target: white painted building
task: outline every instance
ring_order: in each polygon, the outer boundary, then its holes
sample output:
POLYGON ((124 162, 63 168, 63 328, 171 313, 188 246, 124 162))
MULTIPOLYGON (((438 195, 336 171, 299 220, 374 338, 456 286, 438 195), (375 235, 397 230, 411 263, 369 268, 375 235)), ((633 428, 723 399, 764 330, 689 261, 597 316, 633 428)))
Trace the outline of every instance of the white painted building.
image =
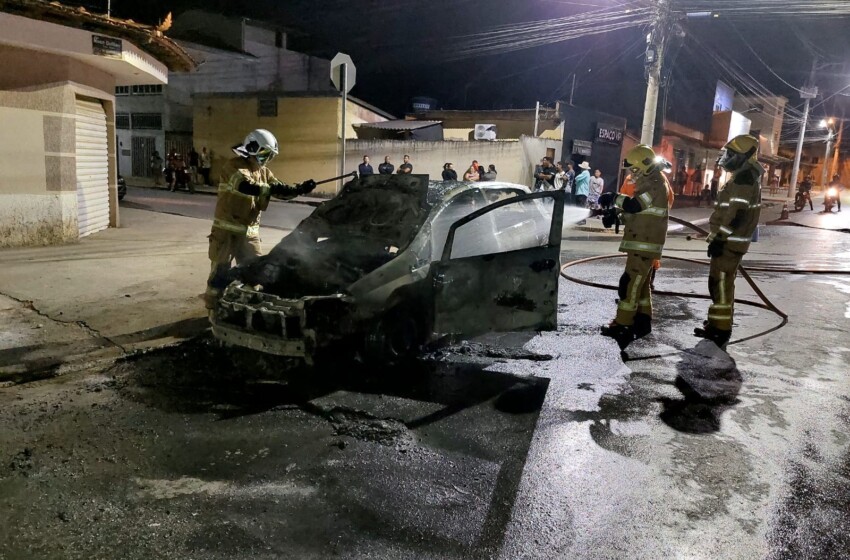
POLYGON ((194 72, 170 72, 167 87, 147 88, 120 86, 116 89, 116 121, 120 155, 118 165, 123 175, 131 177, 151 177, 150 159, 154 149, 163 157, 173 151, 186 155, 192 146, 193 95, 199 94, 270 92, 269 100, 277 99, 271 92, 326 92, 331 90, 329 79, 330 64, 328 60, 296 52, 298 38, 284 30, 255 20, 237 19, 193 9, 177 16, 169 33, 199 64, 194 72))
POLYGON ((0 246, 43 245, 68 242, 118 224, 116 149, 114 126, 115 104, 113 93, 117 83, 155 86, 167 83, 167 66, 157 58, 176 68, 191 68, 192 61, 187 54, 152 28, 97 15, 40 0, 0 3, 0 139, 0 246), (129 39, 145 45, 144 51, 129 39))

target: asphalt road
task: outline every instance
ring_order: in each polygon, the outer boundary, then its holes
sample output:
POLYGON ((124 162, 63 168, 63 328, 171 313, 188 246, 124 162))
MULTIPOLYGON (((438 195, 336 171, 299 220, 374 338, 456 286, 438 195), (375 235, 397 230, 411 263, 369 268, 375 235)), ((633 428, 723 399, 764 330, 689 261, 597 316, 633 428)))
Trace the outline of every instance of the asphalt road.
MULTIPOLYGON (((347 362, 316 370, 295 369, 281 360, 225 349, 205 339, 140 354, 105 369, 5 390, 0 397, 0 509, 10 514, 0 526, 0 558, 177 558, 232 559, 311 558, 850 559, 850 347, 846 335, 850 310, 850 275, 753 273, 766 295, 791 317, 785 328, 728 347, 728 353, 689 334, 707 314, 705 300, 657 296, 654 332, 623 354, 597 331, 614 316, 614 293, 561 280, 558 331, 539 334, 495 336, 433 353, 412 366, 386 371, 365 370, 347 362)), ((850 236, 814 228, 838 218, 809 213, 800 220, 814 227, 764 226, 746 261, 752 264, 850 271, 850 236)), ((705 267, 666 260, 657 280, 658 289, 705 293, 705 267)), ((576 233, 565 239, 563 261, 616 252, 614 237, 576 233)), ((762 334, 780 323, 772 313, 738 304, 734 339, 762 334)), ((623 264, 612 259, 569 269, 577 276, 613 285, 623 264)), ((666 254, 702 258, 705 244, 680 235, 669 238, 666 254)), ((755 295, 739 281, 737 297, 754 301, 755 295)))
MULTIPOLYGON (((184 190, 172 192, 163 189, 128 187, 128 192, 121 204, 127 207, 168 213, 190 217, 208 219, 212 222, 217 197, 207 194, 199 193, 193 195, 184 190)), ((292 230, 305 218, 311 214, 314 208, 308 205, 272 200, 268 209, 262 214, 262 226, 285 230, 292 230)))

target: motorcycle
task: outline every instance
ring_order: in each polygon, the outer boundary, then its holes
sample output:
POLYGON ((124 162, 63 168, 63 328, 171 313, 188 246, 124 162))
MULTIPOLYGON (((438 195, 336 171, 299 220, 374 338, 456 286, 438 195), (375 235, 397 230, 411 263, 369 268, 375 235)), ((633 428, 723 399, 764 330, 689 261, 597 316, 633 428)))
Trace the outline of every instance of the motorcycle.
POLYGON ((795 211, 799 212, 804 208, 807 202, 809 205, 811 210, 813 210, 813 205, 811 197, 810 190, 804 189, 801 186, 796 194, 794 203, 795 211))
POLYGON ((838 197, 839 195, 837 187, 829 187, 826 192, 824 196, 824 212, 832 212, 833 207, 838 203, 838 197))
POLYGON ((127 187, 125 179, 118 173, 117 180, 117 188, 118 200, 121 201, 126 195, 127 191, 127 187))

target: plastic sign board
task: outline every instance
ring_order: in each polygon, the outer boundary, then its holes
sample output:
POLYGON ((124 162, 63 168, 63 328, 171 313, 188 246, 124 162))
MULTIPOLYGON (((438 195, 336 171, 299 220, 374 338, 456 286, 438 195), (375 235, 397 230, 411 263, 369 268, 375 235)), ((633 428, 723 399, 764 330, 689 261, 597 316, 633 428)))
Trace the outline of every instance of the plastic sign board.
POLYGON ((343 53, 339 53, 331 60, 330 76, 333 83, 337 90, 342 91, 343 83, 345 83, 345 93, 349 93, 356 83, 356 68, 350 56, 343 53), (344 81, 342 74, 344 69, 346 74, 344 81))
POLYGON ((117 38, 92 34, 92 52, 94 55, 103 56, 109 58, 122 58, 122 40, 117 38))
POLYGON ((615 145, 622 145, 624 130, 615 126, 599 123, 597 126, 597 132, 595 140, 596 143, 615 145))

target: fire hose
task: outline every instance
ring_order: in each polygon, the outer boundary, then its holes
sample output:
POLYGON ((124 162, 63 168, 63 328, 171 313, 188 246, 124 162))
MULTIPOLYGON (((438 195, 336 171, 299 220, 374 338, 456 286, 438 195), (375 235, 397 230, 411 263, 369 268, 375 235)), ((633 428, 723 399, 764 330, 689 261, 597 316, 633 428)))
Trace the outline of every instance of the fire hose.
MULTIPOLYGON (((850 270, 810 270, 776 267, 747 267, 739 266, 738 271, 762 302, 758 302, 735 298, 734 303, 769 311, 775 314, 781 319, 780 323, 769 329, 749 336, 731 341, 727 344, 737 344, 765 336, 782 328, 789 322, 789 316, 775 305, 763 292, 747 271, 788 273, 793 274, 820 274, 843 275, 850 274, 850 270)), ((597 256, 570 261, 562 266, 561 274, 565 279, 578 284, 601 289, 617 291, 619 286, 598 283, 581 279, 570 275, 565 272, 568 268, 601 260, 626 257, 624 253, 597 256)), ((669 296, 698 299, 711 299, 711 295, 670 291, 654 290, 653 295, 669 296)), ((670 216, 669 220, 689 228, 703 235, 709 235, 707 231, 685 220, 670 216)), ((711 261, 670 256, 664 256, 664 259, 703 265, 708 266, 711 261)))

